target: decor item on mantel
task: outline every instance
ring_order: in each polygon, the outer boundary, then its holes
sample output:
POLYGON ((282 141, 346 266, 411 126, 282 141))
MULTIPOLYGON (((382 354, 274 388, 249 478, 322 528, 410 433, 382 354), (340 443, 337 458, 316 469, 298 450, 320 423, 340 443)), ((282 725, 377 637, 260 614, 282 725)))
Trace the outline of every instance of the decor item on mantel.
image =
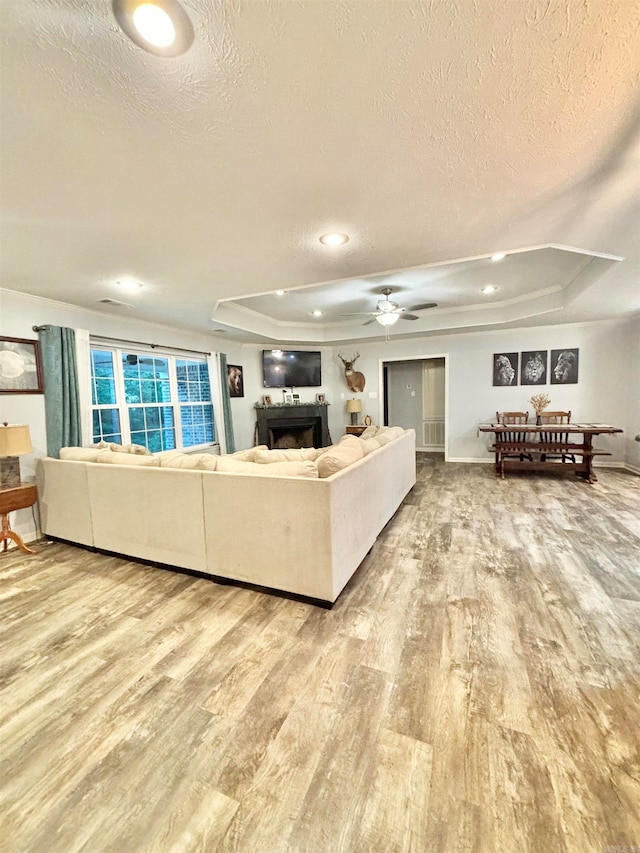
POLYGON ((347 401, 346 405, 347 411, 351 416, 351 425, 354 426, 358 425, 358 417, 362 410, 362 405, 361 400, 354 398, 347 401))
POLYGON ((19 456, 33 452, 28 425, 11 425, 6 422, 0 427, 0 489, 18 488, 21 482, 19 456))
POLYGON ((529 401, 533 407, 536 413, 536 424, 541 424, 541 415, 550 404, 551 400, 546 394, 540 393, 531 397, 529 401))
POLYGON ((337 357, 343 362, 345 373, 345 378, 349 389, 353 392, 363 392, 365 387, 365 377, 363 373, 353 370, 353 365, 360 356, 359 352, 355 354, 350 361, 343 358, 340 352, 337 357))

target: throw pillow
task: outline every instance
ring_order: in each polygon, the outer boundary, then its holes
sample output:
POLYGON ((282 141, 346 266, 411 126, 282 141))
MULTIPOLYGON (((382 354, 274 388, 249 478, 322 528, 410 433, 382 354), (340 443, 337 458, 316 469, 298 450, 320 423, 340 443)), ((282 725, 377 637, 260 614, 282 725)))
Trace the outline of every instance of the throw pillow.
POLYGON ((360 438, 365 439, 370 438, 376 435, 379 430, 379 427, 372 425, 366 427, 366 429, 361 433, 360 438))
POLYGON ((267 445, 260 445, 255 447, 234 452, 233 454, 229 454, 229 456, 239 461, 253 462, 256 452, 267 451, 268 449, 267 445))

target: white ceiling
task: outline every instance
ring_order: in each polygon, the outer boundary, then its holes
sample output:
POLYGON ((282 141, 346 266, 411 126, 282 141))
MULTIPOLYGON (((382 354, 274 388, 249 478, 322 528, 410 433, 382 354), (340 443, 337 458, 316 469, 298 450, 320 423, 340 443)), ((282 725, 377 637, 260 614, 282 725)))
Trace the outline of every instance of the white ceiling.
POLYGON ((391 335, 420 334, 469 327, 573 321, 630 315, 640 309, 640 18, 635 0, 504 0, 429 2, 406 0, 342 0, 218 2, 183 0, 196 34, 186 55, 171 59, 149 55, 129 41, 116 24, 108 0, 4 0, 1 24, 2 67, 1 136, 2 198, 0 287, 200 331, 227 328, 239 339, 336 340, 382 335, 383 328, 338 317, 345 312, 374 310, 380 288, 389 285, 402 306, 437 300, 439 307, 392 328, 391 335), (351 241, 336 250, 322 247, 318 236, 333 230, 348 232, 351 241), (556 249, 520 250, 533 246, 565 246, 624 259, 617 262, 556 249), (113 282, 128 274, 145 285, 134 294, 124 293, 113 282), (488 300, 477 293, 487 274, 501 289, 488 300), (498 249, 520 253, 493 265, 485 257, 498 249), (97 303, 106 297, 131 303, 120 310, 97 303), (326 312, 318 321, 308 316, 312 304, 326 312), (282 297, 262 296, 280 288, 295 292, 282 297), (472 257, 465 265, 432 266, 472 257))

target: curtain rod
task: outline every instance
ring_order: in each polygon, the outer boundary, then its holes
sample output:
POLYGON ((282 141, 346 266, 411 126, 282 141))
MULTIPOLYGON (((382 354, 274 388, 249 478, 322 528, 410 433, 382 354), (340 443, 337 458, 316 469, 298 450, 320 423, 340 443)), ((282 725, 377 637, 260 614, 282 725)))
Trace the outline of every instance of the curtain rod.
MULTIPOLYGON (((161 345, 153 343, 129 340, 118 338, 111 336, 106 336, 94 335, 90 333, 90 338, 94 340, 109 341, 115 343, 129 344, 136 345, 147 346, 153 349, 157 348, 200 355, 211 355, 211 352, 194 350, 170 345, 161 345)), ((31 329, 35 332, 49 330, 51 327, 47 325, 39 326, 34 325, 31 329)))

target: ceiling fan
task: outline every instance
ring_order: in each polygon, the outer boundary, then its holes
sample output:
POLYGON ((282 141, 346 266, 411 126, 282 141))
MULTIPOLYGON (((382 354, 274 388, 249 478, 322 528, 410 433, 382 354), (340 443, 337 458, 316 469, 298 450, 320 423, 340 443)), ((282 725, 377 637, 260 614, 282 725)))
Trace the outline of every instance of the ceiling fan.
POLYGON ((394 324, 398 319, 413 320, 420 319, 417 315, 410 312, 420 311, 437 307, 437 303, 433 302, 419 304, 406 308, 399 306, 396 302, 389 299, 390 295, 394 292, 392 288, 383 288, 380 292, 385 297, 377 302, 377 311, 352 314, 346 314, 340 316, 369 316, 373 318, 367 321, 362 325, 368 325, 376 321, 384 326, 389 326, 394 324))

